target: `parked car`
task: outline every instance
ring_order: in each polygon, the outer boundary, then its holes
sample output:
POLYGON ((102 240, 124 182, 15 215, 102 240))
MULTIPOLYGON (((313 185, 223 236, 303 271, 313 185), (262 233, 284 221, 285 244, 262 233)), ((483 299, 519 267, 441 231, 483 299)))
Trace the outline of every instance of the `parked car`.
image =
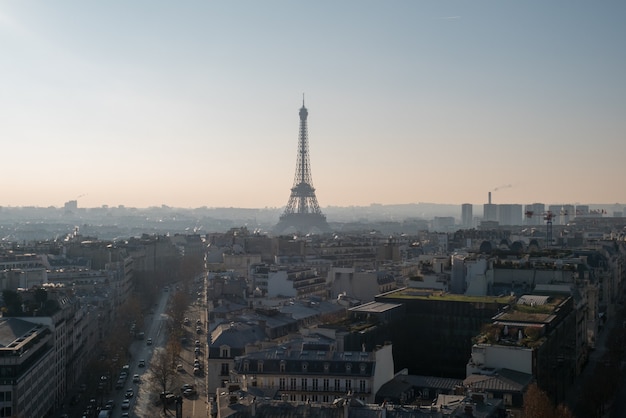
POLYGON ((140 382, 140 378, 139 374, 134 374, 133 379, 133 383, 138 383, 140 382))
POLYGON ((129 388, 126 390, 125 397, 128 399, 133 397, 134 395, 134 390, 131 388, 129 388))
POLYGON ((148 338, 146 341, 146 345, 150 346, 150 344, 151 346, 153 342, 152 338, 148 338))
POLYGON ((139 359, 138 366, 139 367, 145 367, 145 360, 141 359, 140 361, 139 359))
POLYGON ((130 401, 129 399, 125 399, 122 401, 121 408, 122 410, 126 410, 130 409, 130 401))

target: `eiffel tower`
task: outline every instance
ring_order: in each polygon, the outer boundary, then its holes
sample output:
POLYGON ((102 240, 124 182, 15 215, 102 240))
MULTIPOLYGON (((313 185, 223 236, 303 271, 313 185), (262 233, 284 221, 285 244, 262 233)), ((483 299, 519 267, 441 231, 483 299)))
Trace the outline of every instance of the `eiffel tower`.
POLYGON ((330 228, 327 223, 325 215, 323 215, 318 204, 312 183, 308 147, 308 143, 307 122, 308 112, 304 104, 304 97, 303 104, 299 111, 300 122, 299 133, 299 141, 296 171, 290 197, 284 212, 280 217, 278 224, 274 228, 274 233, 277 235, 296 232, 301 234, 330 232, 330 228))

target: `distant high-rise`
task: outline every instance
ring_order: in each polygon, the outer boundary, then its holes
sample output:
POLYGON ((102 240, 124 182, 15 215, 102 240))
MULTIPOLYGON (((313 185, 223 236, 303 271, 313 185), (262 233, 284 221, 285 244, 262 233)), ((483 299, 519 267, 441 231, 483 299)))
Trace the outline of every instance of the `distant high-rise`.
POLYGON ((461 217, 461 223, 463 228, 469 228, 473 227, 473 205, 468 203, 464 203, 466 204, 462 204, 461 209, 462 210, 461 217))
POLYGON ((527 225, 542 225, 544 221, 545 204, 541 203, 535 203, 531 204, 525 205, 524 214, 525 219, 524 224, 527 225))
POLYGON ((483 220, 486 221, 497 221, 497 205, 493 204, 492 203, 491 196, 491 192, 489 192, 488 195, 488 203, 484 204, 483 207, 483 220))
POLYGON ((522 205, 518 204, 501 204, 497 206, 498 219, 499 225, 519 225, 523 224, 523 214, 522 205))
POLYGON ((298 153, 295 177, 289 200, 284 212, 280 217, 279 223, 274 227, 274 234, 280 234, 292 232, 303 233, 330 232, 330 228, 327 223, 325 215, 323 215, 318 204, 312 183, 308 147, 308 141, 307 122, 308 112, 303 103, 299 111, 300 120, 298 153))

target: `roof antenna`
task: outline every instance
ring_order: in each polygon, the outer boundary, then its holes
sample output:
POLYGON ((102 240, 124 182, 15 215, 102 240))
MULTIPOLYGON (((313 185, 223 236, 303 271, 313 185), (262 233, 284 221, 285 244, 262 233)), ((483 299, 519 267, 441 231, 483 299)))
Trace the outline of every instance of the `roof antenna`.
POLYGON ((304 93, 302 94, 303 98, 303 107, 305 107, 305 94, 304 93))

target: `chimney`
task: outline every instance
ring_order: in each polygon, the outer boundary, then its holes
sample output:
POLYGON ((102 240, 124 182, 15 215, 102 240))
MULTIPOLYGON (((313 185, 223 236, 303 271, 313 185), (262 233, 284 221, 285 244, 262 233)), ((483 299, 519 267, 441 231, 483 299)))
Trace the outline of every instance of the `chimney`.
POLYGON ((492 191, 488 192, 488 204, 491 204, 492 202, 491 196, 491 192, 492 191))

